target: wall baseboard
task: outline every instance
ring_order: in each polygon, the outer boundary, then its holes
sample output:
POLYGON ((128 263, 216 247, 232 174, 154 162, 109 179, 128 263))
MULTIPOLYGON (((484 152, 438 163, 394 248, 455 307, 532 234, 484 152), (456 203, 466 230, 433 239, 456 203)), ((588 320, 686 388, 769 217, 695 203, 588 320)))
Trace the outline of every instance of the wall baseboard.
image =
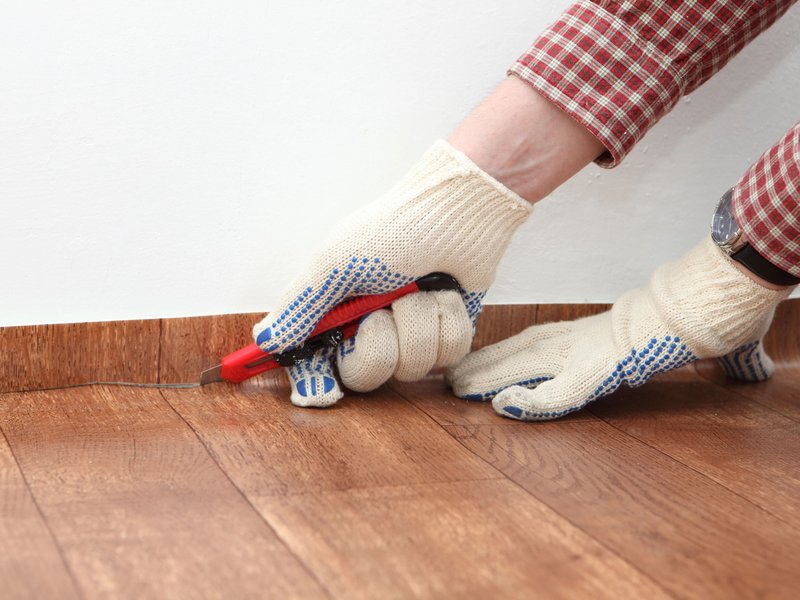
MULTIPOLYGON (((0 344, 4 357, 0 365, 0 392, 25 391, 68 386, 93 381, 125 381, 145 383, 177 383, 198 381, 201 370, 217 364, 222 356, 251 342, 250 329, 264 314, 237 314, 200 317, 0 328, 0 344)), ((486 307, 479 320, 473 347, 477 348, 502 340, 534 324, 575 319, 603 312, 609 304, 545 304, 541 305, 491 305, 486 307)), ((765 340, 766 346, 776 363, 800 363, 800 299, 785 301, 778 309, 773 325, 765 340)))

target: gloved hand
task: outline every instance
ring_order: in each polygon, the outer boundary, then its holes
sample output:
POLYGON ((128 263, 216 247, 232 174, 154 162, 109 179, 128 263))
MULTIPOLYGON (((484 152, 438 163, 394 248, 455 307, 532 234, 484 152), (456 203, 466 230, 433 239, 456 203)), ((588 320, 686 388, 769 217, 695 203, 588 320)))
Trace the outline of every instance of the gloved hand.
POLYGON ((790 294, 791 289, 775 291, 760 286, 738 270, 727 256, 708 238, 678 261, 661 266, 654 272, 648 287, 626 292, 607 313, 573 321, 534 326, 511 338, 472 353, 448 372, 448 380, 458 397, 490 401, 499 415, 522 420, 544 420, 560 417, 613 392, 623 385, 638 387, 655 374, 672 370, 700 358, 719 357, 728 374, 741 379, 759 381, 770 376, 774 368, 760 341, 770 325, 776 305, 790 294))
MULTIPOLYGON (((362 321, 357 336, 343 345, 337 355, 344 385, 362 391, 375 388, 394 374, 406 380, 420 378, 434 366, 450 366, 462 358, 469 349, 474 323, 481 310, 483 297, 493 280, 498 263, 517 227, 525 220, 532 209, 527 202, 482 171, 463 154, 443 141, 437 142, 420 161, 388 194, 340 222, 309 268, 287 289, 275 310, 252 329, 257 343, 266 352, 281 352, 300 345, 322 317, 336 305, 353 296, 384 293, 400 287, 431 272, 446 272, 458 280, 464 292, 420 292, 397 300, 390 311, 378 311, 362 321)), ((343 395, 333 374, 334 351, 324 349, 308 360, 289 369, 293 403, 303 406, 326 406, 334 403, 343 395)))

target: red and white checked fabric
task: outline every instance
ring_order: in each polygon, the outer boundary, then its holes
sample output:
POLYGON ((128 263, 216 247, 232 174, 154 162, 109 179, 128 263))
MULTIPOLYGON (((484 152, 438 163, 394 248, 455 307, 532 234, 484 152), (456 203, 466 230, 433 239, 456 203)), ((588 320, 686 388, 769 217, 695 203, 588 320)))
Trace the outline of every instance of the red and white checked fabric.
MULTIPOLYGON (((691 92, 715 74, 748 43, 777 20, 797 0, 583 0, 568 7, 553 25, 543 32, 509 70, 592 132, 608 150, 596 162, 605 167, 615 167, 654 124, 675 105, 681 96, 691 92)), ((800 277, 798 193, 798 126, 747 171, 735 188, 733 199, 736 218, 756 250, 778 267, 800 277)))
POLYGON ((544 31, 510 69, 509 73, 520 77, 590 130, 609 150, 597 162, 604 166, 615 166, 659 119, 667 113, 683 95, 691 92, 717 72, 749 42, 778 19, 796 0, 749 1, 743 0, 582 0, 567 8, 554 24, 544 31))
POLYGON ((735 219, 742 227, 748 240, 759 253, 772 263, 795 276, 800 277, 800 123, 798 123, 777 143, 760 157, 756 163, 745 173, 733 189, 732 199, 735 219))

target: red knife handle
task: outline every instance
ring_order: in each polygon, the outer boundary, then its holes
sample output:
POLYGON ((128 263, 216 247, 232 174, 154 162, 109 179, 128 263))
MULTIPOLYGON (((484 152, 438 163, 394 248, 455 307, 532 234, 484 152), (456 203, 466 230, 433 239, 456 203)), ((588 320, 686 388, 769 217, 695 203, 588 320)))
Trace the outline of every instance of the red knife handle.
POLYGON ((268 370, 276 368, 280 366, 272 355, 265 353, 258 345, 254 343, 240 349, 225 356, 221 361, 220 376, 229 382, 238 383, 268 370))
MULTIPOLYGON (((393 291, 382 294, 357 297, 337 305, 321 319, 309 336, 309 342, 337 328, 342 328, 343 340, 355 334, 359 320, 372 312, 391 305, 394 301, 406 295, 420 291, 460 290, 460 286, 452 276, 442 273, 432 273, 393 291)), ((220 372, 221 377, 229 382, 238 383, 263 372, 295 362, 291 357, 292 350, 276 355, 267 354, 256 344, 251 344, 226 356, 222 360, 220 372)))

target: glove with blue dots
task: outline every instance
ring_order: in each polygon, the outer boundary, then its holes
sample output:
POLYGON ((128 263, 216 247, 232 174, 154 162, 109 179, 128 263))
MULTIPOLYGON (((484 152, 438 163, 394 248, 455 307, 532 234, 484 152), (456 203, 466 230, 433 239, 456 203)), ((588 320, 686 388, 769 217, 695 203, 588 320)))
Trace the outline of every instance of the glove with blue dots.
MULTIPOLYGON (((265 352, 282 352, 302 344, 322 317, 336 305, 351 297, 389 292, 432 272, 445 272, 458 279, 463 292, 419 292, 417 300, 402 298, 393 305, 393 312, 370 316, 360 326, 372 332, 344 345, 338 354, 343 384, 358 390, 374 389, 394 373, 406 378, 421 378, 432 366, 449 366, 461 359, 468 349, 474 325, 482 307, 482 299, 494 279, 496 268, 510 241, 512 234, 531 212, 530 204, 477 167, 469 158, 443 141, 437 142, 420 161, 389 193, 344 220, 335 229, 308 269, 284 293, 277 308, 252 329, 256 342, 265 352)), ((343 395, 334 376, 332 352, 322 351, 289 370, 293 403, 304 406, 326 406, 334 403, 343 395)))
POLYGON ((472 353, 448 372, 448 380, 457 396, 468 399, 490 401, 501 416, 522 420, 544 420, 556 418, 577 410, 623 386, 638 387, 654 375, 674 369, 700 358, 719 357, 728 374, 742 380, 759 381, 771 376, 774 368, 760 341, 770 325, 776 305, 790 294, 791 289, 776 291, 760 286, 738 270, 709 238, 678 261, 664 265, 655 271, 648 286, 624 294, 608 312, 579 320, 534 326, 504 341, 472 353))

